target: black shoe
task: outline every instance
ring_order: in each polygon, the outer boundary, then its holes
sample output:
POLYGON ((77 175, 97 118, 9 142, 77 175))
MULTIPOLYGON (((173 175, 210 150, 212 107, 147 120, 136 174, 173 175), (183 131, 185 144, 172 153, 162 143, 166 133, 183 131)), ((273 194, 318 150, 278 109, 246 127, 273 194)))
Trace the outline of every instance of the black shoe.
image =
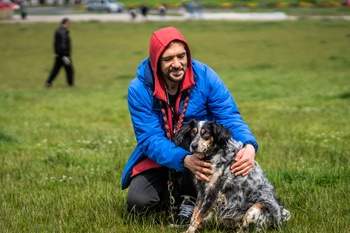
POLYGON ((180 197, 184 198, 183 199, 182 203, 180 206, 178 214, 175 216, 174 223, 169 225, 172 227, 179 228, 184 227, 188 227, 190 224, 191 219, 194 209, 196 201, 197 200, 193 197, 186 195, 184 195, 180 197))

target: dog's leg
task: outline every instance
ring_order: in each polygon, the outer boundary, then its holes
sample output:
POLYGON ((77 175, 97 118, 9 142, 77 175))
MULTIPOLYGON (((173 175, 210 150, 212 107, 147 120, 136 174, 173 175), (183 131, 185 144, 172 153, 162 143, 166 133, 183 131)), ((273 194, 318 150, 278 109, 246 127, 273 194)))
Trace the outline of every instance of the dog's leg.
POLYGON ((259 203, 255 203, 252 207, 250 207, 248 211, 246 213, 243 219, 243 223, 241 229, 242 233, 244 228, 245 230, 251 223, 253 224, 257 224, 257 229, 259 229, 266 225, 266 220, 267 222, 266 216, 262 213, 262 209, 263 205, 259 203))
POLYGON ((210 212, 214 204, 217 200, 217 197, 218 193, 214 190, 216 189, 209 189, 204 193, 206 193, 202 199, 197 203, 193 214, 192 217, 190 225, 186 232, 187 233, 192 233, 196 232, 203 221, 208 215, 210 212))
POLYGON ((191 222, 194 221, 194 220, 198 214, 199 209, 199 205, 197 203, 194 209, 194 211, 192 215, 191 222))
POLYGON ((199 208, 199 204, 197 203, 194 209, 194 212, 193 212, 189 228, 187 230, 185 233, 195 233, 198 228, 199 228, 200 222, 197 221, 198 217, 199 208))

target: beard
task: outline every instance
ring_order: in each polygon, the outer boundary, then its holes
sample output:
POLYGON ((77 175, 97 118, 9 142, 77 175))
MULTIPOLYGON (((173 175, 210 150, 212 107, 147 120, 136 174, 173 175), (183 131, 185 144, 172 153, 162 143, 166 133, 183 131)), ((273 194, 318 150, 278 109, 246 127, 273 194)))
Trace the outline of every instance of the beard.
POLYGON ((185 75, 186 69, 185 67, 182 67, 178 68, 170 68, 167 73, 168 74, 163 74, 165 78, 172 82, 178 82, 182 81, 185 75))

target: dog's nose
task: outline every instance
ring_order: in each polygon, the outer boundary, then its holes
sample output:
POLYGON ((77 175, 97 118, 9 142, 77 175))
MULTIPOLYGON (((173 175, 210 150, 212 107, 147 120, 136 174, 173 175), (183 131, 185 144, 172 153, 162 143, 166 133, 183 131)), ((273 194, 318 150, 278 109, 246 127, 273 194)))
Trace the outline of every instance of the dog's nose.
POLYGON ((192 150, 196 150, 198 148, 198 144, 197 143, 193 143, 191 146, 192 150))

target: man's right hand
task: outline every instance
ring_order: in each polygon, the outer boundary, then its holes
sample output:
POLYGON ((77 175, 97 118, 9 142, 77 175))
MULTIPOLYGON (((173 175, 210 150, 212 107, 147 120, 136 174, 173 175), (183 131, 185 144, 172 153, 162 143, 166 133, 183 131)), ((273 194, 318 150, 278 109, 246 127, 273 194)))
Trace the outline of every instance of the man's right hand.
POLYGON ((62 60, 65 65, 70 65, 71 62, 70 61, 69 57, 65 56, 64 57, 63 55, 62 60))
POLYGON ((192 172, 198 180, 203 180, 209 182, 209 180, 208 175, 212 175, 214 173, 209 169, 211 168, 211 164, 202 160, 204 157, 203 155, 199 154, 193 154, 191 155, 187 155, 184 160, 184 166, 192 172))

